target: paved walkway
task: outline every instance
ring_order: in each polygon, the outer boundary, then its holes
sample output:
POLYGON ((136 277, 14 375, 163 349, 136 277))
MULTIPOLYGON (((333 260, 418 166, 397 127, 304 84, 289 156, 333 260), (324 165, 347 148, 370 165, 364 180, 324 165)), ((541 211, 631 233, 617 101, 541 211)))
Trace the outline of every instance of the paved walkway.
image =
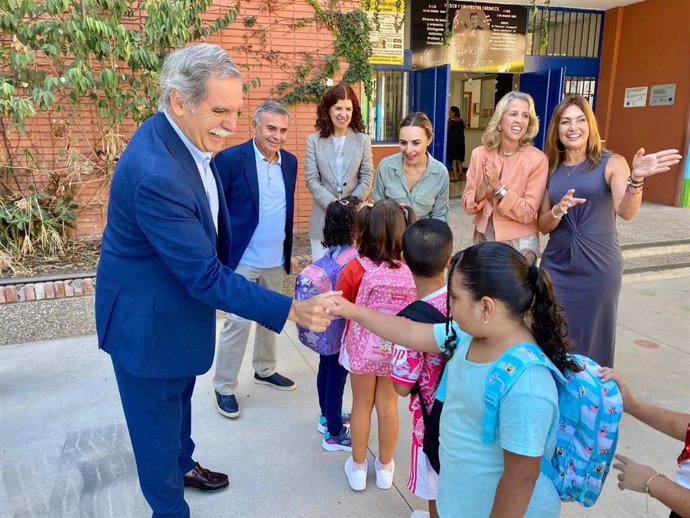
MULTIPOLYGON (((108 356, 97 349, 95 336, 0 347, 0 447, 2 451, 0 494, 0 516, 54 518, 139 518, 151 515, 138 487, 133 460, 108 356)), ((393 489, 378 491, 371 471, 366 492, 351 492, 342 468, 346 452, 326 453, 320 446, 321 436, 315 431, 318 412, 315 385, 318 357, 298 343, 294 327, 290 324, 279 338, 280 370, 300 384, 295 392, 280 392, 252 383, 249 361, 242 370, 239 398, 243 415, 237 420, 228 420, 215 412, 211 373, 199 377, 194 397, 193 435, 197 445, 196 458, 209 467, 230 473, 230 489, 211 495, 191 491, 186 494, 194 517, 287 518, 326 516, 333 518, 371 517, 382 518, 407 518, 412 508, 421 508, 422 502, 411 496, 405 487, 409 462, 410 423, 405 400, 400 400, 401 432, 395 459, 397 468, 393 489)), ((680 410, 689 411, 688 373, 690 366, 690 278, 624 284, 619 310, 617 364, 641 398, 680 410)), ((618 450, 672 476, 680 444, 625 417, 618 450)), ((598 518, 668 516, 659 503, 650 500, 650 515, 645 512, 644 495, 617 490, 613 475, 596 507, 587 510, 575 504, 563 505, 563 518, 589 516, 598 518)), ((372 433, 370 465, 375 457, 376 441, 372 433)), ((349 386, 346 390, 346 409, 350 404, 349 386)))

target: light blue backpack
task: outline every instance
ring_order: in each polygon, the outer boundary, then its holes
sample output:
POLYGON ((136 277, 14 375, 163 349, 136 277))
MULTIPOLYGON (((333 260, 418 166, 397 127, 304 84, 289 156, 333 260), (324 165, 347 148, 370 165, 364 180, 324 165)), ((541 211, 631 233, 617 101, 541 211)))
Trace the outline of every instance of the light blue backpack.
POLYGON ((599 364, 582 355, 572 355, 576 362, 585 369, 579 372, 566 372, 565 376, 560 372, 539 347, 533 344, 524 343, 514 346, 503 353, 485 379, 485 409, 483 417, 483 443, 494 443, 501 398, 524 371, 534 365, 544 365, 551 370, 556 382, 558 392, 559 418, 555 453, 551 459, 542 458, 541 471, 551 479, 563 502, 577 502, 587 507, 593 506, 600 494, 616 449, 618 437, 618 427, 623 411, 623 404, 618 386, 614 381, 602 382, 598 376, 599 364))

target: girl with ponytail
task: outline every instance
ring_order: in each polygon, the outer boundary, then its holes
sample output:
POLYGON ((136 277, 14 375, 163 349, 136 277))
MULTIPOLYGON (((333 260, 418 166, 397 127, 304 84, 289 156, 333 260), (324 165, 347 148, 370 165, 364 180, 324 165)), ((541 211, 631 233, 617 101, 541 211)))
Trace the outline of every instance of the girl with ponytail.
POLYGON ((559 516, 560 500, 553 483, 540 472, 541 457, 551 458, 554 452, 558 417, 558 397, 555 380, 547 367, 538 364, 524 372, 501 399, 496 441, 490 445, 481 441, 485 378, 500 355, 518 343, 537 343, 560 371, 579 368, 567 358, 571 348, 560 307, 555 299, 550 277, 544 270, 530 265, 527 259, 510 246, 499 242, 486 242, 468 248, 453 257, 448 278, 448 314, 453 317, 445 324, 421 324, 398 317, 386 315, 339 300, 330 312, 358 322, 383 338, 416 350, 431 352, 444 351, 450 358, 446 368, 446 394, 440 426, 440 452, 441 468, 437 506, 440 516, 458 516, 550 518, 559 516))

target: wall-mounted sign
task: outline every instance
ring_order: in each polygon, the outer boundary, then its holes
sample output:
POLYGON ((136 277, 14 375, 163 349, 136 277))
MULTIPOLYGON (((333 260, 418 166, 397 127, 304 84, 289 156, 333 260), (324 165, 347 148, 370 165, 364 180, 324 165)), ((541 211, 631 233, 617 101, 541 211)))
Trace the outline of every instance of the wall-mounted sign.
POLYGON ((449 61, 452 70, 492 72, 521 72, 524 68, 524 58, 526 50, 527 10, 526 6, 490 4, 475 2, 451 2, 449 4, 449 14, 452 34, 449 51, 449 61))
POLYGON ((446 16, 445 1, 435 0, 416 0, 411 2, 412 8, 412 68, 427 68, 447 64, 447 47, 444 40, 446 25, 446 16))
POLYGON ((652 85, 650 91, 649 104, 650 106, 673 105, 675 100, 676 84, 672 84, 652 85))
POLYGON ((646 106, 647 95, 648 91, 648 86, 642 87, 633 87, 625 89, 624 107, 641 107, 646 106))
POLYGON ((485 72, 521 72, 524 68, 524 58, 526 50, 527 10, 526 6, 450 1, 446 12, 446 3, 438 0, 415 0, 412 4, 412 68, 426 68, 450 63, 451 70, 485 72))
POLYGON ((403 37, 404 31, 404 2, 401 3, 399 12, 396 7, 396 0, 380 0, 375 4, 379 7, 376 15, 374 11, 367 12, 370 24, 370 39, 372 47, 372 54, 369 60, 370 64, 397 65, 403 65, 404 47, 403 37), (378 29, 377 31, 376 19, 378 19, 378 29))

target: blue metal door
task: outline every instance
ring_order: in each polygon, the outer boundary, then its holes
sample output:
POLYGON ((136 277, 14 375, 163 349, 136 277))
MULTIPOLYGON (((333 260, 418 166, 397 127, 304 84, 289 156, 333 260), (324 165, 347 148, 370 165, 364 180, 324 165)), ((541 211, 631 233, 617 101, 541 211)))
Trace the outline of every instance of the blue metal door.
POLYGON ((440 161, 445 163, 447 124, 449 105, 450 68, 448 64, 426 69, 412 71, 410 75, 410 112, 417 111, 424 112, 431 120, 434 130, 434 138, 430 147, 430 151, 433 157, 440 161))
POLYGON ((552 69, 520 74, 520 90, 531 95, 534 99, 536 112, 539 119, 539 131, 534 140, 535 146, 542 150, 544 149, 546 131, 552 114, 555 107, 561 100, 564 87, 565 68, 552 69))

